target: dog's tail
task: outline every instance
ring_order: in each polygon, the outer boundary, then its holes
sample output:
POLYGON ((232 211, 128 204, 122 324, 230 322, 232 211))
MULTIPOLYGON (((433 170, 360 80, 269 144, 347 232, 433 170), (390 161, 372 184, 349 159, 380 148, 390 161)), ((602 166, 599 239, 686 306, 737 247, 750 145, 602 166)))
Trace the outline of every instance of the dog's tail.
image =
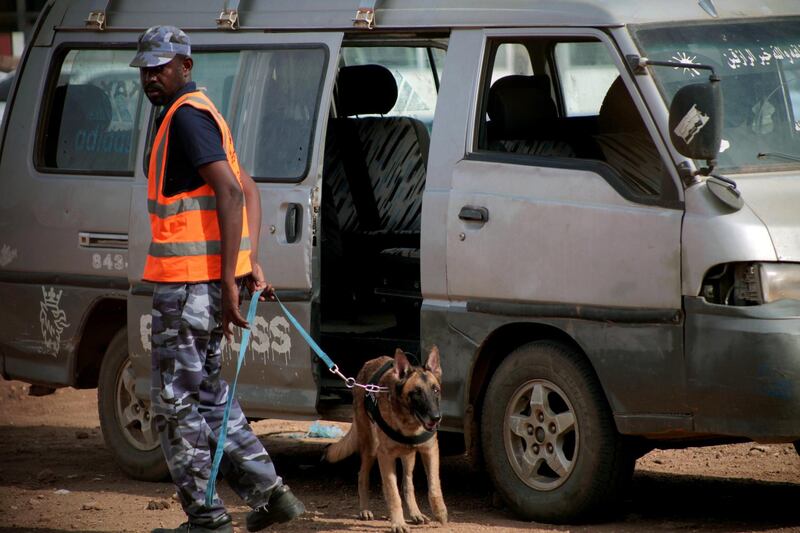
POLYGON ((358 450, 357 428, 355 422, 351 426, 346 435, 336 442, 329 445, 325 450, 323 457, 323 461, 334 463, 342 460, 350 456, 358 450))

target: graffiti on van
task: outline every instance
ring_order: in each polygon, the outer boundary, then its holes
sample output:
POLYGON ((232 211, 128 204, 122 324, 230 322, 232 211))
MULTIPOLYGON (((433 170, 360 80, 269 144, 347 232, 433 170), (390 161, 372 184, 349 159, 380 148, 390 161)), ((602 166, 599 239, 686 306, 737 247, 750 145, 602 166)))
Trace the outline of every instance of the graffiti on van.
POLYGON ((8 265, 12 262, 18 257, 18 253, 17 249, 13 248, 6 244, 4 244, 0 250, 0 267, 4 267, 8 265))
MULTIPOLYGON (((287 319, 280 314, 269 320, 261 316, 256 316, 251 325, 251 337, 249 349, 252 360, 261 359, 262 364, 273 363, 288 365, 291 358, 291 326, 287 319)), ((235 360, 238 356, 241 345, 243 330, 239 328, 233 328, 233 339, 229 343, 224 337, 222 343, 222 357, 226 360, 235 360)), ((152 330, 152 319, 150 314, 145 314, 140 316, 140 341, 145 352, 151 352, 152 330)), ((246 357, 242 364, 247 365, 248 358, 246 357)))
MULTIPOLYGON (((291 358, 291 348, 290 325, 287 319, 281 315, 277 315, 270 320, 260 316, 256 316, 251 325, 251 333, 250 350, 253 359, 260 358, 264 364, 269 363, 282 363, 287 366, 291 358)), ((243 331, 239 328, 235 328, 232 342, 223 341, 223 358, 235 360, 241 347, 241 343, 243 331)), ((245 365, 248 360, 245 358, 245 365)))
POLYGON ((151 352, 152 330, 152 317, 150 314, 140 315, 139 325, 140 329, 140 338, 142 346, 145 352, 151 352))
POLYGON ((58 355, 61 337, 64 330, 69 325, 65 311, 60 306, 60 301, 64 290, 56 291, 54 287, 47 288, 42 285, 42 300, 40 303, 40 327, 44 343, 44 352, 55 357, 58 355))

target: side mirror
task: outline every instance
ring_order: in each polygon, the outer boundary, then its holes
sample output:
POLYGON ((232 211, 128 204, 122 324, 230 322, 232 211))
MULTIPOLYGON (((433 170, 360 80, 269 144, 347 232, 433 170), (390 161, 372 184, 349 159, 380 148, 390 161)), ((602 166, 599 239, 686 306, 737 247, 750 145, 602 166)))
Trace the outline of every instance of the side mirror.
POLYGON ((713 75, 710 82, 704 83, 696 83, 682 87, 675 95, 670 106, 669 117, 669 130, 671 141, 679 153, 692 159, 707 160, 712 167, 717 157, 720 146, 723 122, 723 110, 720 83, 713 75))

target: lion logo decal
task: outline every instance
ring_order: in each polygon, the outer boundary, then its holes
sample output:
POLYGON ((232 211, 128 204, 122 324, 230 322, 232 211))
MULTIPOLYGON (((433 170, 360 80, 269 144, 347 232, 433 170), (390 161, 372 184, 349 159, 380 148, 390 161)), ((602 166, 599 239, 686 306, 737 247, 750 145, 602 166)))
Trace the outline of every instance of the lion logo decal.
POLYGON ((57 291, 51 287, 48 291, 43 285, 42 289, 43 299, 40 303, 40 322, 41 330, 44 342, 44 351, 49 354, 58 357, 61 335, 65 328, 70 325, 67 321, 66 314, 60 307, 60 299, 64 290, 57 291))

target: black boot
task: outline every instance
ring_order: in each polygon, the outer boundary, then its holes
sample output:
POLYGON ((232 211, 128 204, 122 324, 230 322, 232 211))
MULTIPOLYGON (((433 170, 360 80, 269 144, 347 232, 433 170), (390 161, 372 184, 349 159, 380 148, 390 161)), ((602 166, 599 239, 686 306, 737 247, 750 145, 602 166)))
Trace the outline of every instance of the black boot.
POLYGON ((295 497, 287 485, 282 485, 272 491, 269 500, 267 504, 248 513, 246 520, 247 530, 252 532, 261 530, 273 524, 287 522, 300 515, 305 512, 305 505, 296 497, 295 497))
POLYGON ((206 519, 202 520, 188 521, 173 529, 159 528, 153 529, 151 533, 233 533, 232 521, 230 515, 225 513, 214 519, 206 519))

